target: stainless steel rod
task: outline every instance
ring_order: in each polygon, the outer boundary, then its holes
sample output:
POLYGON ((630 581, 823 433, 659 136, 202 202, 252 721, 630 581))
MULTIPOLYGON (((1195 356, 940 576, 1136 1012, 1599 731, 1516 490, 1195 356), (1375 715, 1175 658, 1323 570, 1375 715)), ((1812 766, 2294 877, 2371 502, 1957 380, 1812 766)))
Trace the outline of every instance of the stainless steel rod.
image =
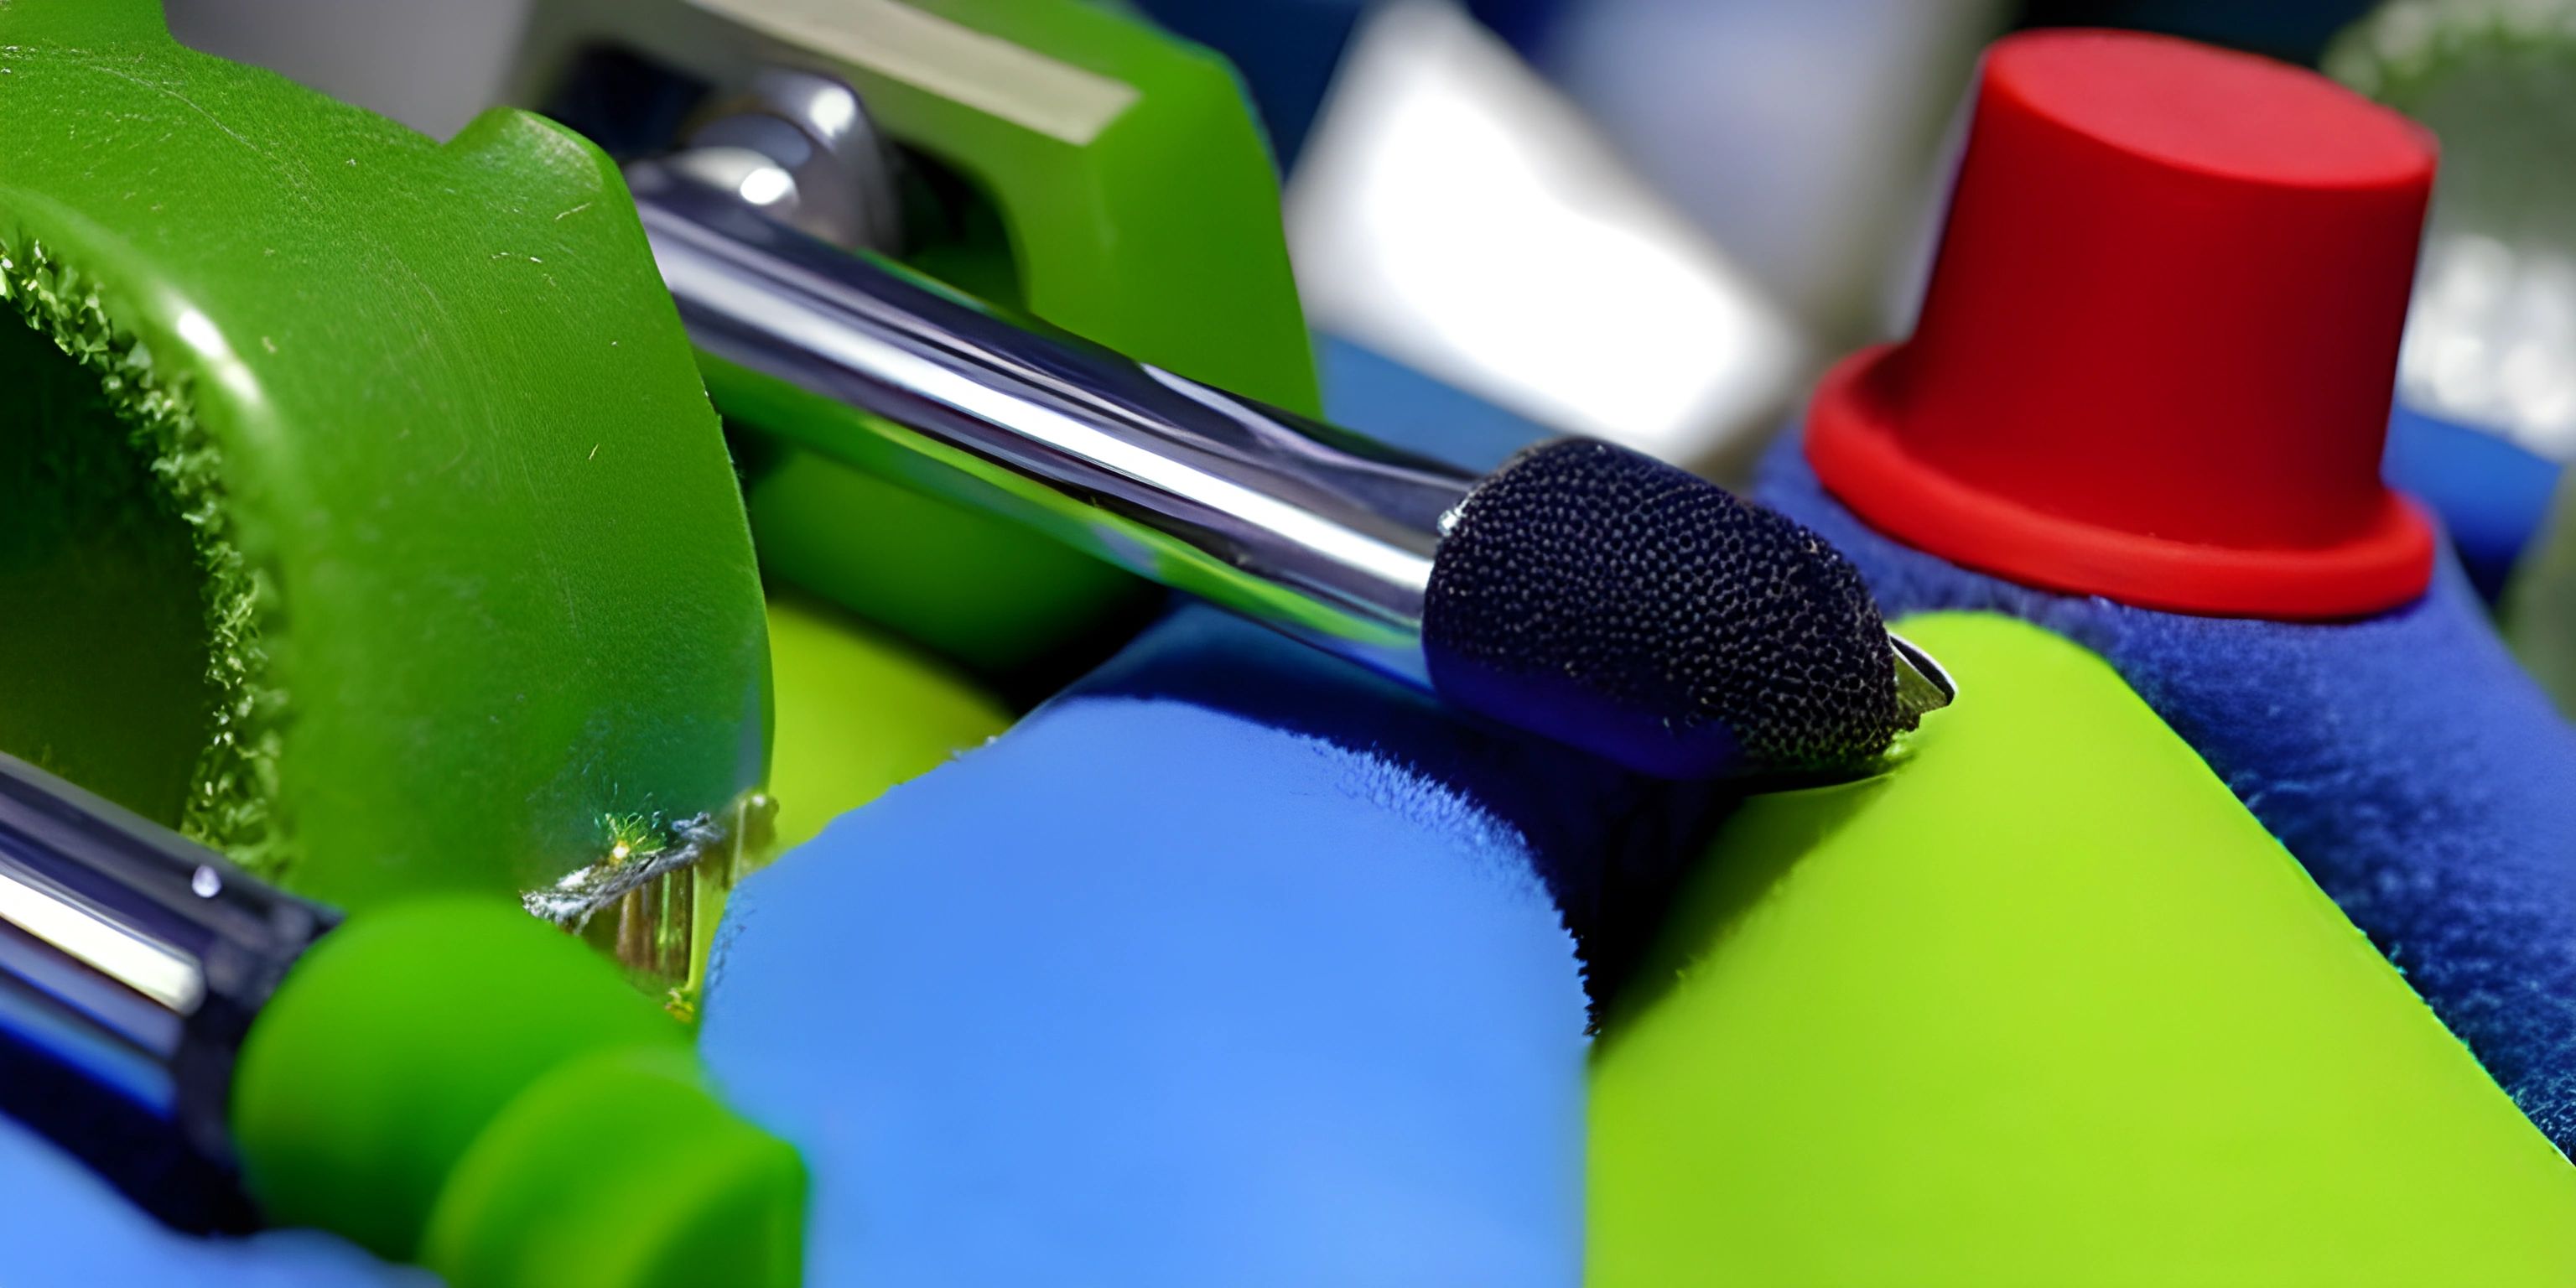
POLYGON ((867 465, 983 509, 1013 514, 1144 576, 1191 592, 1394 676, 1428 687, 1419 639, 1423 595, 1444 522, 1478 480, 1470 474, 1211 388, 1029 322, 1012 320, 902 269, 813 240, 765 217, 743 199, 667 164, 643 162, 628 172, 659 267, 717 388, 748 381, 773 386, 760 405, 802 409, 768 416, 756 427, 847 463, 867 465))
POLYGON ((63 1141, 77 1153, 94 1146, 109 1153, 91 1160, 112 1174, 136 1164, 152 1173, 136 1179, 168 1219, 192 1228, 227 1228, 250 1214, 230 1190, 229 1093, 237 1049, 258 1010, 307 946, 337 919, 330 912, 244 877, 220 856, 18 760, 0 754, 0 1073, 0 1104, 40 1126, 86 1122, 88 1138, 63 1141), (154 1165, 151 1150, 98 1125, 139 1119, 176 1134, 183 1158, 154 1165), (85 1098, 87 1107, 66 1107, 65 1098, 85 1098))

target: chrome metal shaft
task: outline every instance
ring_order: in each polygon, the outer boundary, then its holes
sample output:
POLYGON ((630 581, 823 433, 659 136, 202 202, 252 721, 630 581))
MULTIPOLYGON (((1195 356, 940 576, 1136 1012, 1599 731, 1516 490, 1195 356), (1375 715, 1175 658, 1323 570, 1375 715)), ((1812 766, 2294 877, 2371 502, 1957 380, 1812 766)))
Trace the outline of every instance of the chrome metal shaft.
POLYGON ((1193 593, 1378 670, 1428 687, 1419 641, 1421 602, 1444 521, 1478 480, 1473 475, 1208 387, 1033 323, 1009 319, 909 271, 815 241, 762 215, 749 200, 665 163, 639 163, 627 174, 660 269, 729 415, 763 407, 757 428, 844 463, 866 467, 977 508, 1012 515, 1140 575, 1193 593), (746 383, 764 387, 756 399, 721 397, 746 383))
MULTIPOLYGON (((252 1019, 298 956, 335 920, 330 912, 241 876, 219 855, 12 758, 0 754, 0 1104, 39 1126, 75 1121, 89 1138, 116 1134, 102 1123, 140 1120, 154 1125, 132 1140, 66 1140, 75 1149, 94 1144, 118 1156, 92 1159, 113 1175, 128 1166, 220 1177, 229 1172, 228 1101, 235 1055, 252 1019), (147 1144, 175 1130, 187 1157, 178 1164, 152 1162, 147 1144), (89 1102, 85 1109, 60 1103, 69 1097, 89 1102)), ((233 1223, 189 1177, 160 1174, 136 1179, 183 1209, 162 1213, 182 1225, 221 1226, 233 1223)))

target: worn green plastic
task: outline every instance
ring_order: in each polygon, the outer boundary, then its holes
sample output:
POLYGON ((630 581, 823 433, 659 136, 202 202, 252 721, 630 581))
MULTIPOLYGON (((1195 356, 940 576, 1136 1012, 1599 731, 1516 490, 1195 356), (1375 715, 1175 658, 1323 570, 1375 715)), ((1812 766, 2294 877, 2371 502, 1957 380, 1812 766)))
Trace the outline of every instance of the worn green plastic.
MULTIPOLYGON (((1311 416, 1320 406, 1313 356, 1285 250, 1276 173, 1238 80, 1224 60, 1133 18, 1072 0, 858 0, 821 6, 799 0, 567 0, 538 8, 518 89, 523 102, 543 102, 585 48, 622 44, 719 86, 765 63, 826 67, 849 79, 886 135, 948 177, 938 217, 913 220, 910 264, 972 293, 1190 377, 1311 416)), ((817 439, 870 437, 847 408, 817 405, 814 425, 746 484, 765 567, 983 672, 1012 672, 1101 627, 1146 592, 1141 584, 1054 543, 868 474, 855 454, 814 450, 817 439)), ((743 421, 774 412, 741 373, 711 365, 705 376, 719 406, 743 421)))
POLYGON ((2393 1284, 2561 1285, 2576 1281, 2576 1171, 2532 1128, 2390 967, 2211 773, 2101 661, 2040 628, 1995 617, 1942 615, 1901 625, 1957 674, 1960 700, 1928 720, 1894 773, 1862 784, 1754 797, 1729 819, 1677 907, 1638 997, 1621 1005, 1594 1057, 1587 1282, 1597 1288, 1715 1284, 2393 1284))
POLYGON ((629 987, 609 963, 505 901, 443 897, 362 913, 321 941, 294 970, 254 1025, 236 1070, 232 1122, 247 1184, 273 1223, 329 1228, 389 1258, 421 1261, 461 1288, 793 1283, 801 1258, 804 1173, 792 1150, 735 1118, 707 1091, 689 1048, 690 1030, 629 987))
POLYGON ((10 302, 0 326, 30 322, 57 351, 2 342, 0 548, 14 625, 0 636, 0 747, 61 768, 301 891, 357 910, 425 888, 521 889, 597 857, 611 816, 683 817, 718 809, 763 776, 768 705, 761 605, 741 499, 683 336, 616 172, 592 146, 536 116, 497 110, 443 146, 274 76, 185 50, 168 37, 156 0, 10 0, 0 6, 0 260, 10 302), (73 523, 30 503, 86 476, 73 523))

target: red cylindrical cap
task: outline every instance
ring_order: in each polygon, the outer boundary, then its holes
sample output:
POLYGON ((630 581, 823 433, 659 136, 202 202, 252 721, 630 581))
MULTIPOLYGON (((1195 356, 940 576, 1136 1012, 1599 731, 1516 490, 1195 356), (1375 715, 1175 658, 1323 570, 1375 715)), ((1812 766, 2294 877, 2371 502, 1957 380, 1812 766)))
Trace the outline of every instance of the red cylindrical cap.
POLYGON ((1872 524, 1935 554, 2027 583, 2185 612, 2289 618, 2349 617, 2393 607, 2423 593, 2434 547, 2424 515, 2381 483, 2380 464, 2399 341, 2435 159, 2430 136, 2403 118, 2303 69, 2164 37, 2058 29, 2011 36, 1990 49, 1936 267, 1913 338, 1845 360, 1818 389, 1806 449, 1823 482, 1872 524))

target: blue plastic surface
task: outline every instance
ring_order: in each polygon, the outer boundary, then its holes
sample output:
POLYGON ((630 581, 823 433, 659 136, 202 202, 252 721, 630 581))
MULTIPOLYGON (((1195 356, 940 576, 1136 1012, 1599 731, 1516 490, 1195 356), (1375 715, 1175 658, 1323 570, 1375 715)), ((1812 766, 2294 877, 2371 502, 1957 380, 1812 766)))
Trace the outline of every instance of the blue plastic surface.
POLYGON ((1336 663, 1254 629, 1186 609, 1087 691, 1053 702, 1003 738, 849 816, 742 887, 729 907, 705 1012, 702 1049, 733 1104, 804 1151, 815 1175, 808 1282, 835 1285, 1574 1285, 1580 1277, 1585 1002, 1572 945, 1521 834, 1420 773, 1385 759, 1177 698, 1132 696, 1240 676, 1245 655, 1269 655, 1279 703, 1319 711, 1346 701, 1336 663))
MULTIPOLYGON (((1941 609, 1997 610, 2040 624, 2102 654, 2302 863, 2561 1150, 2576 1147, 2576 734, 2505 651, 2457 564, 2445 555, 2427 597, 2366 621, 2306 625, 2174 615, 2039 591, 1966 570, 1878 534, 1821 489, 1792 434, 1767 458, 1756 497, 1819 532, 1858 564, 1889 616, 1941 609)), ((2176 926, 2175 951, 2189 952, 2191 927, 2176 926)))
POLYGON ((1490 472, 1519 450, 1550 435, 1536 424, 1353 341, 1328 335, 1317 336, 1317 356, 1328 420, 1361 429, 1372 437, 1473 471, 1490 472))
POLYGON ((437 1277, 416 1269, 390 1266, 335 1238, 310 1231, 272 1232, 241 1240, 208 1240, 175 1233, 144 1214, 83 1165, 13 1121, 0 1119, 0 1262, 0 1284, 78 1288, 201 1288, 435 1288, 437 1277))
POLYGON ((2393 414, 2382 471, 2388 482, 2421 500, 2440 519, 2473 586, 2490 603, 2498 596, 2517 561, 2545 525, 2561 466, 2489 431, 2417 412, 2400 405, 2393 414))

